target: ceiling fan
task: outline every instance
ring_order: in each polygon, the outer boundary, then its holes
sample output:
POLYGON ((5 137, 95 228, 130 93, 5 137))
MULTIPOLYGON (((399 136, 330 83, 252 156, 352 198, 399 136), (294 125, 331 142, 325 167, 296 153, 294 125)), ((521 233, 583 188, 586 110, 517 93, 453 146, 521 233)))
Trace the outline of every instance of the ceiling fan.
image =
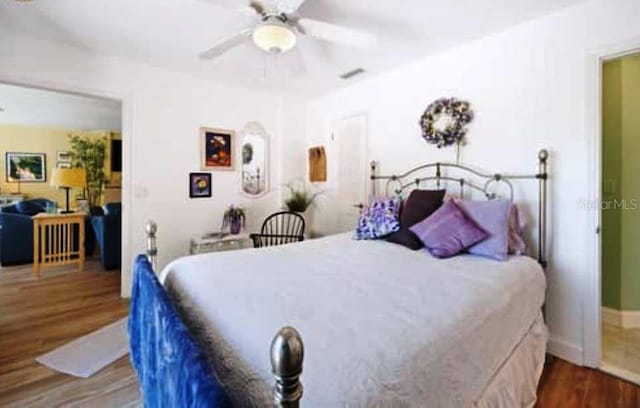
POLYGON ((250 40, 258 47, 269 54, 283 54, 295 47, 298 34, 306 35, 323 40, 353 47, 373 47, 376 43, 376 37, 369 33, 313 19, 303 17, 297 12, 305 0, 258 0, 246 1, 247 6, 238 8, 238 1, 228 0, 207 0, 208 2, 216 5, 234 9, 241 13, 255 17, 255 24, 233 35, 221 39, 209 49, 199 54, 199 58, 207 60, 213 59, 238 46, 250 40))

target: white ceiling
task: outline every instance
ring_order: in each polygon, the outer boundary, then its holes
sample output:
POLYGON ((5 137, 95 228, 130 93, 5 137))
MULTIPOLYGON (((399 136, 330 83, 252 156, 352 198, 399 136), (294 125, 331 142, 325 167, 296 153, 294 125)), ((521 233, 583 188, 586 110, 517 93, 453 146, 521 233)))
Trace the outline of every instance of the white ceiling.
MULTIPOLYGON (((216 5, 233 3, 234 0, 37 0, 30 2, 0 1, 0 26, 26 34, 50 39, 94 52, 125 57, 151 64, 211 78, 241 82, 245 85, 302 93, 319 93, 346 83, 337 76, 358 67, 364 67, 369 73, 382 71, 438 51, 543 15, 585 0, 307 0, 300 9, 300 15, 373 32, 378 36, 378 47, 368 50, 354 49, 300 36, 297 48, 308 72, 301 75, 294 54, 268 58, 250 42, 238 47, 213 62, 200 61, 195 57, 221 37, 235 33, 253 23, 253 18, 216 5)), ((237 0, 238 6, 246 5, 248 1, 237 0)))
POLYGON ((81 130, 121 130, 121 105, 119 101, 84 96, 4 84, 0 83, 0 123, 5 124, 25 125, 37 127, 48 127, 81 130))

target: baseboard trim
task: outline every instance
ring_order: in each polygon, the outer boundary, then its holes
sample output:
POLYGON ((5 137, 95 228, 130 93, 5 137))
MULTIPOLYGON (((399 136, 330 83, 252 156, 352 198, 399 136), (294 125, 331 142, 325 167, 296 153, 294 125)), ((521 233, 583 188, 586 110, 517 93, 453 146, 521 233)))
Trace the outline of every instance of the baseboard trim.
POLYGON ((615 326, 621 326, 622 324, 621 316, 620 311, 615 309, 603 306, 602 308, 601 306, 602 323, 615 326))
POLYGON ((551 333, 547 346, 547 352, 552 355, 571 362, 577 365, 583 365, 584 363, 582 347, 558 338, 551 333))
POLYGON ((629 382, 636 384, 636 385, 640 385, 640 374, 609 364, 605 362, 601 362, 600 370, 629 382))
POLYGON ((602 319, 603 323, 612 325, 620 327, 627 329, 635 329, 640 328, 640 311, 632 310, 619 310, 611 308, 605 307, 601 307, 602 315, 602 319))

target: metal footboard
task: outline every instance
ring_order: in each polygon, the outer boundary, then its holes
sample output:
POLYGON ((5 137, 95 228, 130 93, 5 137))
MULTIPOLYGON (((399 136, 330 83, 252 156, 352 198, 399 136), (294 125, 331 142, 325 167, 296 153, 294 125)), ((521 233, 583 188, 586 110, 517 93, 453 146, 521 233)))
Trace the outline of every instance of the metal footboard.
MULTIPOLYGON (((303 389, 300 377, 302 370, 304 351, 304 346, 301 336, 297 330, 291 327, 283 327, 276 334, 272 341, 270 349, 270 358, 274 377, 273 398, 275 407, 297 408, 303 393, 303 389)), ((156 237, 158 228, 155 222, 149 221, 146 226, 147 246, 146 255, 155 272, 158 252, 156 237)))

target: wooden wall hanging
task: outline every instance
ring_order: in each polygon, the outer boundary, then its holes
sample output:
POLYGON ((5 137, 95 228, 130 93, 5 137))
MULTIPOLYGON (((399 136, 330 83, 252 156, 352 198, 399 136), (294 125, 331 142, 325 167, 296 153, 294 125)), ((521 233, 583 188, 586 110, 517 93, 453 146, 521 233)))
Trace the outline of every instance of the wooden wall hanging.
POLYGON ((325 149, 323 146, 309 148, 309 178, 311 182, 327 182, 327 163, 325 149))

